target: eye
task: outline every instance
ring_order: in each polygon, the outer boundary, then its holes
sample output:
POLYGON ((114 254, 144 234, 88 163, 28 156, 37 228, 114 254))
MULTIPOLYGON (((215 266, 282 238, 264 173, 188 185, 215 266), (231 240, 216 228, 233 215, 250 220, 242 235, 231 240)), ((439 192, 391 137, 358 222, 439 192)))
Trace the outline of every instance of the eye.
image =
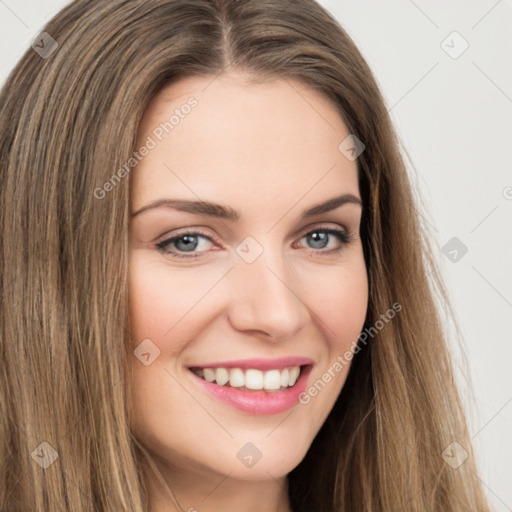
MULTIPOLYGON (((199 231, 189 231, 169 238, 156 244, 157 250, 164 254, 171 255, 172 257, 193 259, 201 257, 202 253, 208 251, 208 245, 213 243, 211 237, 199 231)), ((340 251, 344 246, 349 244, 352 240, 352 235, 345 231, 332 228, 327 228, 321 227, 310 231, 299 240, 305 240, 312 245, 313 253, 334 253, 340 251), (331 237, 336 238, 340 244, 339 246, 325 250, 329 243, 331 237)))
POLYGON ((156 244, 156 248, 161 252, 165 254, 170 254, 174 257, 181 258, 196 258, 200 256, 200 252, 205 252, 204 245, 208 245, 208 243, 200 243, 200 240, 205 240, 212 242, 210 237, 198 231, 190 231, 170 238, 156 244), (199 247, 204 250, 197 253, 193 252, 199 247), (169 245, 177 248, 177 250, 168 250, 169 245), (190 253, 188 254, 180 254, 180 252, 190 253))
POLYGON ((352 240, 352 235, 345 231, 332 228, 328 228, 320 227, 308 232, 307 234, 300 239, 305 240, 312 245, 313 253, 334 253, 340 251, 344 246, 349 244, 352 240), (334 236, 341 244, 339 247, 335 247, 327 250, 324 250, 329 243, 329 239, 334 236))

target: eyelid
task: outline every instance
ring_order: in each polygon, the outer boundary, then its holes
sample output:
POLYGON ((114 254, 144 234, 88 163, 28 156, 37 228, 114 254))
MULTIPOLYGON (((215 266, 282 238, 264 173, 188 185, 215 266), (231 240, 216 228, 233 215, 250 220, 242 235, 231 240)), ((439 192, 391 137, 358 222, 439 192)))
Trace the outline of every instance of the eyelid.
MULTIPOLYGON (((208 238, 210 238, 216 243, 220 245, 216 235, 214 234, 207 228, 192 226, 186 226, 188 227, 179 228, 176 232, 166 233, 160 236, 155 243, 157 244, 161 241, 166 241, 170 239, 194 233, 200 234, 208 238)), ((291 238, 303 237, 311 231, 317 229, 330 229, 334 227, 334 229, 340 229, 350 235, 351 230, 346 226, 336 222, 325 222, 317 221, 304 226, 291 235, 291 238), (335 224, 330 226, 326 224, 335 224)))
POLYGON ((301 237, 305 235, 311 231, 323 229, 336 229, 341 230, 349 234, 350 229, 346 226, 337 222, 328 222, 316 221, 318 222, 313 222, 305 226, 298 230, 297 235, 293 236, 298 236, 302 233, 301 237))
POLYGON ((160 245, 166 243, 172 240, 178 239, 187 235, 200 235, 205 238, 209 239, 213 243, 217 245, 221 245, 216 241, 216 236, 211 234, 209 231, 205 231, 201 228, 192 227, 184 228, 179 230, 175 233, 162 235, 155 243, 156 248, 160 245))

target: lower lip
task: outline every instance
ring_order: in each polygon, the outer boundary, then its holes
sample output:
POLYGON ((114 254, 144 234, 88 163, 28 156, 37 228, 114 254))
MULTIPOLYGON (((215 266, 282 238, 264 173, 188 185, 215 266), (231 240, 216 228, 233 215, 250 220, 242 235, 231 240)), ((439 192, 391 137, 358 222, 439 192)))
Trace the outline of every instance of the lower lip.
POLYGON ((296 405, 299 401, 299 395, 305 391, 308 377, 313 365, 309 365, 302 369, 301 373, 295 385, 282 391, 274 391, 270 392, 262 391, 243 391, 234 387, 222 386, 206 381, 189 370, 198 382, 212 395, 218 399, 236 408, 245 412, 257 415, 268 415, 277 414, 285 411, 296 405))

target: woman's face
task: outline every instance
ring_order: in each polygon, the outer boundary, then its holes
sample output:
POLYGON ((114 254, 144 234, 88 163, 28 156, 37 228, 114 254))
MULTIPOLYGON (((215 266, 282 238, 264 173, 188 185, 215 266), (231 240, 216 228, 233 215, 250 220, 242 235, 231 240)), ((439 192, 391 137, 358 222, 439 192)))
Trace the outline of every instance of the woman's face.
POLYGON ((351 195, 360 199, 356 162, 346 157, 338 147, 350 135, 333 105, 313 90, 295 81, 277 80, 269 83, 249 84, 242 75, 232 72, 216 77, 189 77, 166 87, 154 97, 146 111, 138 133, 139 165, 132 171, 130 281, 130 310, 134 336, 131 403, 134 411, 132 429, 138 439, 179 477, 217 473, 244 480, 266 480, 286 475, 301 461, 337 399, 351 365, 347 356, 362 329, 367 308, 368 282, 359 230, 362 210, 357 201, 339 202, 332 208, 316 208, 340 196, 351 195), (297 366, 302 374, 293 385, 297 366), (200 205, 199 201, 221 206, 200 205))

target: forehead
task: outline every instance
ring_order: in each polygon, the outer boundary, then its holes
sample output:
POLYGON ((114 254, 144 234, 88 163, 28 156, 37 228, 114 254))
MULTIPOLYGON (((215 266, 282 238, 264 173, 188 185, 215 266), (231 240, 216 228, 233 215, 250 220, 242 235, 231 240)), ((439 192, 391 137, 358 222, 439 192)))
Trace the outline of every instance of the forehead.
POLYGON ((355 161, 348 160, 338 147, 349 134, 335 105, 322 95, 301 82, 283 78, 256 83, 239 73, 230 72, 216 77, 188 77, 166 86, 155 95, 146 110, 139 129, 137 148, 153 139, 154 147, 139 163, 132 173, 132 195, 135 209, 147 202, 167 195, 179 198, 217 200, 236 206, 240 210, 253 205, 264 208, 267 203, 293 205, 307 193, 311 203, 334 195, 338 192, 358 195, 357 165, 355 161))

